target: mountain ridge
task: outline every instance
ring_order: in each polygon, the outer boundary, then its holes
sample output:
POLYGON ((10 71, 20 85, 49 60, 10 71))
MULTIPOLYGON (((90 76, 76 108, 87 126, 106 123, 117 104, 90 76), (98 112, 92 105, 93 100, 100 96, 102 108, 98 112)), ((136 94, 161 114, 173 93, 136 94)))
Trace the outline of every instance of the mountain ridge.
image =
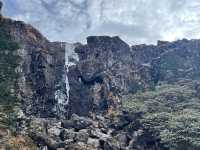
MULTIPOLYGON (((171 125, 162 120, 157 122, 156 118, 149 117, 155 115, 160 115, 159 108, 166 109, 162 113, 167 113, 164 118, 170 120, 174 126, 168 129, 178 130, 176 124, 179 123, 179 119, 176 115, 183 112, 197 116, 199 112, 194 106, 199 106, 199 84, 200 66, 199 62, 200 58, 200 40, 187 40, 185 39, 172 42, 158 41, 157 45, 147 45, 143 44, 130 46, 118 37, 102 36, 88 36, 86 44, 77 43, 71 44, 64 42, 51 42, 38 31, 30 25, 1 16, 0 22, 1 40, 1 61, 5 60, 8 65, 13 63, 7 61, 7 56, 19 56, 20 60, 12 70, 18 74, 17 77, 13 77, 12 88, 8 87, 8 95, 14 94, 19 100, 19 106, 13 103, 12 107, 16 106, 16 120, 13 120, 14 126, 13 132, 16 136, 10 134, 4 142, 3 146, 7 146, 11 149, 20 149, 20 146, 36 149, 46 149, 59 150, 59 148, 73 150, 83 149, 88 150, 116 150, 137 149, 144 150, 148 149, 153 150, 177 149, 187 147, 191 147, 195 149, 199 147, 197 138, 199 137, 198 127, 192 126, 191 130, 197 130, 194 137, 187 136, 186 141, 182 135, 175 137, 171 134, 163 132, 163 126, 167 128, 171 125), (183 107, 191 104, 186 100, 191 98, 192 104, 188 108, 191 113, 183 107), (166 108, 175 109, 171 115, 166 108), (186 92, 178 92, 179 88, 186 92), (176 120, 166 118, 168 116, 176 120), (168 136, 174 140, 168 140, 168 136), (160 122, 159 126, 154 124, 160 122), (177 113, 175 108, 179 108, 177 113), (178 103, 180 106, 175 107, 178 103)), ((4 129, 0 127, 0 137, 5 135, 9 128, 4 129)), ((181 133, 193 133, 189 130, 185 131, 185 126, 181 124, 183 127, 180 129, 181 133)), ((3 74, 11 68, 5 65, 5 70, 1 68, 0 73, 3 74)), ((192 121, 196 125, 199 121, 191 116, 192 121)), ((3 103, 6 99, 1 97, 3 103)), ((187 117, 182 116, 187 122, 187 117)), ((0 110, 1 114, 5 112, 0 110)))

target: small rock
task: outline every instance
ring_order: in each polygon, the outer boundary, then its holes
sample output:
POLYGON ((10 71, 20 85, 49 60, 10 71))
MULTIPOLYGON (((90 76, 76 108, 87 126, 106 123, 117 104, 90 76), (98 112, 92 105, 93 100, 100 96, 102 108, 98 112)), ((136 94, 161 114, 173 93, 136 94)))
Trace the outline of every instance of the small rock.
POLYGON ((69 130, 64 129, 66 130, 62 130, 60 134, 60 136, 61 140, 65 141, 66 140, 70 140, 68 139, 73 140, 75 138, 76 134, 73 129, 67 129, 69 130))
POLYGON ((86 133, 88 132, 83 130, 76 133, 75 141, 76 139, 76 141, 85 142, 83 143, 87 142, 89 135, 90 134, 86 133))
POLYGON ((61 141, 54 140, 54 139, 50 137, 45 134, 37 133, 33 133, 32 132, 31 137, 36 143, 40 145, 40 144, 46 146, 50 149, 55 150, 58 148, 63 147, 65 147, 65 143, 61 141))
POLYGON ((61 126, 64 128, 69 129, 74 128, 74 122, 71 120, 64 120, 66 121, 62 121, 61 126))
POLYGON ((116 138, 119 142, 121 147, 126 147, 128 144, 129 140, 126 134, 127 133, 121 133, 117 135, 116 138))
POLYGON ((52 135, 53 136, 57 136, 58 138, 59 134, 60 136, 61 130, 59 127, 55 126, 52 127, 48 129, 48 134, 52 135))
POLYGON ((45 146, 41 149, 44 150, 48 150, 48 148, 49 147, 45 146))
POLYGON ((91 148, 86 144, 82 142, 77 142, 75 143, 70 145, 66 147, 66 150, 95 150, 97 149, 91 148))
POLYGON ((96 148, 98 148, 100 146, 100 142, 99 139, 97 139, 89 138, 87 142, 87 144, 94 146, 96 148))
POLYGON ((105 150, 120 150, 120 148, 118 144, 116 143, 115 143, 108 141, 103 141, 102 144, 103 142, 102 149, 105 150))
POLYGON ((86 128, 93 124, 93 121, 90 119, 85 117, 81 117, 77 115, 73 114, 71 119, 69 120, 63 121, 61 125, 63 127, 67 129, 72 128, 76 129, 77 130, 85 129, 86 128))
POLYGON ((127 118, 121 116, 120 118, 116 120, 112 123, 111 123, 110 127, 116 129, 117 130, 121 130, 122 129, 130 123, 129 119, 128 121, 127 118))
POLYGON ((74 139, 67 139, 69 140, 65 140, 64 142, 67 146, 73 143, 74 141, 74 139))
POLYGON ((98 138, 105 141, 110 138, 110 135, 109 135, 102 133, 100 129, 94 129, 96 130, 91 130, 91 137, 98 138))

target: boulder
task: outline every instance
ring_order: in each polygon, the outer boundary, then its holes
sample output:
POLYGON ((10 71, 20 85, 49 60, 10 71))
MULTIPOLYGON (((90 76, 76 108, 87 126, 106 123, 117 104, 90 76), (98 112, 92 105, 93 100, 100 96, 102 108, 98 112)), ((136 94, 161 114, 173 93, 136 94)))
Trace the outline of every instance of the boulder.
POLYGON ((109 139, 110 137, 111 139, 111 136, 102 132, 100 129, 96 128, 97 129, 92 129, 90 132, 90 136, 94 138, 100 139, 105 141, 109 139))
POLYGON ((80 130, 80 131, 76 133, 75 140, 76 141, 87 143, 89 135, 87 130, 80 130))
POLYGON ((121 150, 121 149, 117 142, 115 141, 114 143, 109 141, 101 141, 101 148, 104 150, 121 150))
POLYGON ((98 148, 100 145, 100 140, 98 139, 93 138, 89 138, 87 142, 88 145, 92 145, 93 147, 98 148))
POLYGON ((62 120, 61 126, 64 128, 69 129, 74 128, 75 125, 73 121, 71 120, 64 120, 63 122, 62 120))
POLYGON ((60 134, 60 137, 62 141, 71 140, 73 141, 74 140, 76 136, 76 131, 75 133, 73 129, 63 129, 60 134))
POLYGON ((129 143, 129 139, 127 135, 127 133, 121 133, 119 134, 115 137, 119 143, 120 145, 120 147, 127 147, 129 143))
POLYGON ((65 147, 66 144, 60 140, 58 141, 52 138, 51 138, 45 134, 37 133, 33 133, 30 135, 31 137, 34 141, 36 143, 39 145, 43 145, 48 147, 49 149, 53 150, 57 150, 57 148, 61 148, 65 147))
POLYGON ((77 143, 72 144, 66 147, 66 150, 100 150, 90 145, 88 145, 85 143, 81 142, 77 142, 77 143))
POLYGON ((76 129, 74 130, 79 130, 84 129, 88 127, 93 124, 93 121, 90 119, 85 117, 81 117, 75 114, 73 114, 70 120, 63 121, 61 125, 63 127, 67 129, 72 128, 76 129))

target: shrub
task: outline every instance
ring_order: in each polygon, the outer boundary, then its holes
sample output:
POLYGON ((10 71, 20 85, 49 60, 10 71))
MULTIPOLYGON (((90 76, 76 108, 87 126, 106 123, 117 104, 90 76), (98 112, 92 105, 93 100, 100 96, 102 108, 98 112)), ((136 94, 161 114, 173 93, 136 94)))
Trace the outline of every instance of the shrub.
POLYGON ((135 113, 142 112, 142 118, 138 121, 146 128, 154 132, 160 138, 162 143, 171 150, 185 150, 189 149, 191 150, 195 150, 200 148, 200 100, 197 96, 197 91, 195 90, 195 86, 199 81, 181 81, 174 84, 162 84, 161 86, 157 86, 154 91, 140 92, 136 94, 127 96, 125 101, 123 99, 123 106, 125 109, 135 113))
POLYGON ((6 127, 13 130, 15 129, 15 122, 16 114, 14 110, 18 106, 18 102, 15 91, 15 93, 11 92, 16 90, 16 82, 18 75, 15 70, 17 66, 18 66, 20 61, 20 57, 18 56, 16 51, 19 49, 19 45, 15 42, 12 39, 10 33, 10 28, 3 19, 0 23, 0 115, 1 113, 0 117, 0 127, 6 127))

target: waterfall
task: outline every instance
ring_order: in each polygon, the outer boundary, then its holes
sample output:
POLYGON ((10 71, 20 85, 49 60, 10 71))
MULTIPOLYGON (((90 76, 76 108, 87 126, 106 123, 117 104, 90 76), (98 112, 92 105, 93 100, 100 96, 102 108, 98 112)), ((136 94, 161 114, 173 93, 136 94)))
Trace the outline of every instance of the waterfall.
POLYGON ((71 46, 71 45, 66 44, 65 51, 65 73, 66 71, 65 75, 66 74, 65 78, 66 92, 67 99, 67 103, 69 103, 69 92, 70 88, 68 78, 68 73, 70 64, 69 63, 69 52, 70 52, 72 47, 71 46))
MULTIPOLYGON (((55 106, 55 110, 58 117, 61 118, 65 118, 65 115, 67 111, 66 109, 69 103, 69 93, 70 89, 68 77, 69 67, 77 64, 75 63, 78 61, 79 61, 78 55, 75 53, 74 48, 75 50, 75 45, 73 44, 66 44, 65 51, 65 62, 64 67, 63 82, 60 82, 61 86, 64 81, 65 87, 63 88, 58 88, 55 93, 55 99, 57 103, 55 106)), ((58 86, 60 86, 59 84, 58 86)))

